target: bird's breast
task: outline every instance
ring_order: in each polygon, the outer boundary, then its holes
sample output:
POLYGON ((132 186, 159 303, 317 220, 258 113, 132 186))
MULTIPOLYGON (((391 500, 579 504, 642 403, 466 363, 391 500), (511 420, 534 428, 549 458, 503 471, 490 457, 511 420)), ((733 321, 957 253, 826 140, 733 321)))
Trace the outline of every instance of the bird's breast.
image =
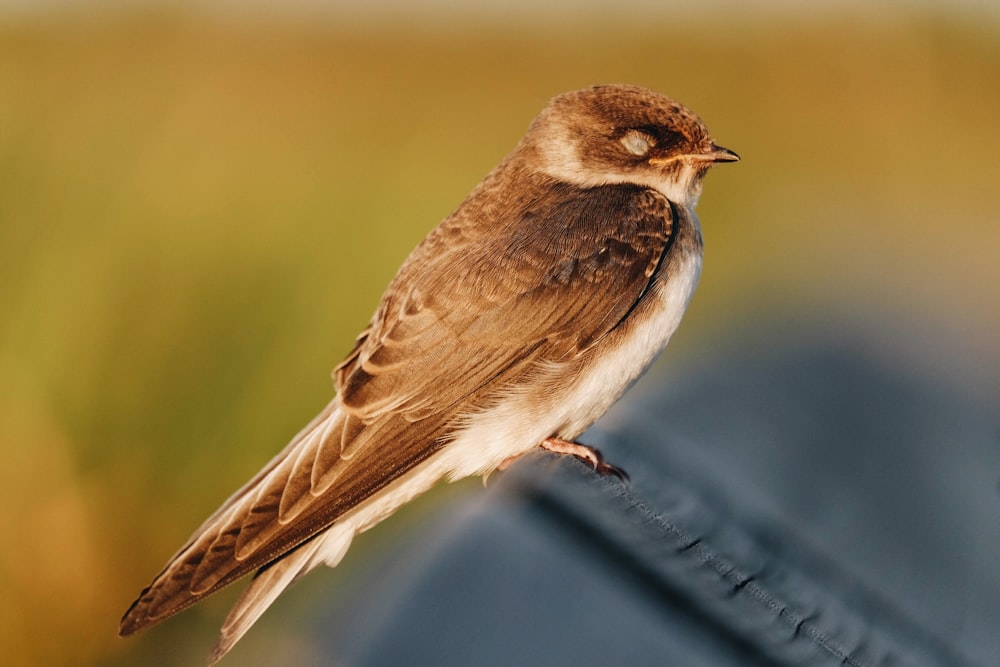
POLYGON ((619 328, 589 351, 578 373, 578 379, 564 403, 572 409, 561 429, 560 436, 569 439, 575 438, 607 410, 643 373, 663 350, 678 327, 699 279, 702 259, 700 231, 692 213, 688 229, 681 232, 658 271, 652 278, 651 286, 635 309, 619 328))
POLYGON ((506 395, 488 408, 464 416, 461 427, 441 453, 441 460, 451 479, 480 474, 495 469, 503 460, 525 453, 552 435, 571 440, 578 436, 608 409, 649 366, 666 345, 679 324, 699 278, 701 263, 701 238, 697 220, 690 211, 682 211, 675 223, 676 237, 642 297, 626 318, 609 334, 592 345, 584 354, 572 360, 547 362, 533 374, 534 382, 509 389, 506 395))

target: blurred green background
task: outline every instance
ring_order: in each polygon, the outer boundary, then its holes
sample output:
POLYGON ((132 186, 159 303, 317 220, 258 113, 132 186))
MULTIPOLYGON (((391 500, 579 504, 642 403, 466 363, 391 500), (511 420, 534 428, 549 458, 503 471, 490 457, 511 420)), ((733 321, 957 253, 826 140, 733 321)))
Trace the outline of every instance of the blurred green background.
MULTIPOLYGON (((408 11, 238 11, 233 4, 207 11, 190 2, 183 11, 107 9, 96 15, 59 2, 49 11, 0 11, 0 438, 5 462, 0 468, 0 644, 10 665, 200 665, 236 592, 230 590, 144 635, 121 641, 115 634, 121 613, 204 517, 287 441, 331 396, 329 371, 348 350, 402 258, 516 142, 548 97, 599 82, 637 82, 678 98, 702 116, 720 143, 741 153, 744 162, 711 173, 699 209, 708 248, 702 283, 684 325, 655 372, 669 379, 670 367, 701 355, 710 340, 754 330, 773 317, 825 323, 833 331, 847 319, 864 319, 912 332, 893 345, 899 355, 928 355, 943 382, 974 382, 992 392, 1000 388, 1000 183, 1000 11, 918 3, 871 9, 833 3, 793 12, 714 3, 712 9, 675 11, 625 3, 594 12, 462 13, 410 5, 408 11)), ((350 576, 351 562, 408 524, 405 515, 367 536, 334 574, 316 575, 254 629, 233 654, 233 664, 295 664, 310 652, 295 633, 311 607, 350 576)), ((454 487, 407 511, 410 520, 455 493, 454 487)), ((475 480, 457 489, 475 493, 475 480)))

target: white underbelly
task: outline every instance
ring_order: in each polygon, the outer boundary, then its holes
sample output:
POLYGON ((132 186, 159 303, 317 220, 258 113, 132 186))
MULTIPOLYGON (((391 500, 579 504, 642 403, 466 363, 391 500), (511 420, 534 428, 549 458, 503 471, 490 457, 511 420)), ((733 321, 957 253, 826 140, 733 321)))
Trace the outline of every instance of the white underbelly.
MULTIPOLYGON (((615 347, 601 350, 579 377, 556 397, 540 397, 534 387, 513 390, 509 399, 491 409, 467 416, 466 425, 441 452, 451 480, 492 471, 503 461, 538 446, 545 439, 554 435, 573 439, 601 416, 648 367, 665 346, 678 326, 696 285, 700 273, 701 255, 693 252, 675 258, 671 278, 654 287, 654 307, 644 314, 645 320, 634 325, 627 338, 616 341, 615 347), (538 410, 539 398, 548 399, 541 402, 548 407, 542 414, 538 410)), ((566 370, 553 363, 545 372, 557 377, 566 370)))
MULTIPOLYGON (((573 439, 604 413, 646 369, 663 349, 678 326, 698 280, 701 262, 700 252, 678 257, 669 279, 656 286, 654 307, 614 349, 605 350, 561 395, 543 397, 550 400, 540 401, 536 387, 515 388, 508 399, 493 408, 466 416, 465 425, 444 448, 343 516, 321 537, 323 541, 308 569, 323 561, 333 566, 340 560, 354 535, 375 525, 411 499, 427 490, 444 476, 452 480, 493 471, 506 459, 528 452, 552 435, 573 439), (539 412, 539 403, 549 406, 539 412)), ((561 369, 553 364, 546 372, 559 374, 561 369)))

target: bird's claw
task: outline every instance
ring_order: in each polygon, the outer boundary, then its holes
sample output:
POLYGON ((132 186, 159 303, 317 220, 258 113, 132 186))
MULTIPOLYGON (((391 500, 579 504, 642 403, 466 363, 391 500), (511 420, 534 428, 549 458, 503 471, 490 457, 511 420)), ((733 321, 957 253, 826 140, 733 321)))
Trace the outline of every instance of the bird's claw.
POLYGON ((592 447, 554 437, 550 437, 541 443, 541 447, 555 453, 572 455, 585 462, 590 464, 595 471, 603 476, 612 475, 617 477, 623 482, 627 483, 631 480, 625 471, 605 461, 600 451, 592 447))

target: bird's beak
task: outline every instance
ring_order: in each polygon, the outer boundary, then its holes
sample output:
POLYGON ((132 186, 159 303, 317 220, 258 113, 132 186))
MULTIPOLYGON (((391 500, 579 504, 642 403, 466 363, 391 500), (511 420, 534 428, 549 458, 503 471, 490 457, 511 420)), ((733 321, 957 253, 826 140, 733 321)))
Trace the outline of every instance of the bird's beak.
POLYGON ((665 165, 669 163, 681 160, 690 160, 717 163, 732 162, 739 161, 740 157, 734 152, 718 145, 712 144, 708 151, 684 155, 678 155, 667 158, 653 158, 648 160, 649 165, 660 166, 665 165))
POLYGON ((698 156, 699 158, 710 161, 714 163, 735 162, 740 160, 739 155, 729 149, 713 144, 711 150, 698 156))

